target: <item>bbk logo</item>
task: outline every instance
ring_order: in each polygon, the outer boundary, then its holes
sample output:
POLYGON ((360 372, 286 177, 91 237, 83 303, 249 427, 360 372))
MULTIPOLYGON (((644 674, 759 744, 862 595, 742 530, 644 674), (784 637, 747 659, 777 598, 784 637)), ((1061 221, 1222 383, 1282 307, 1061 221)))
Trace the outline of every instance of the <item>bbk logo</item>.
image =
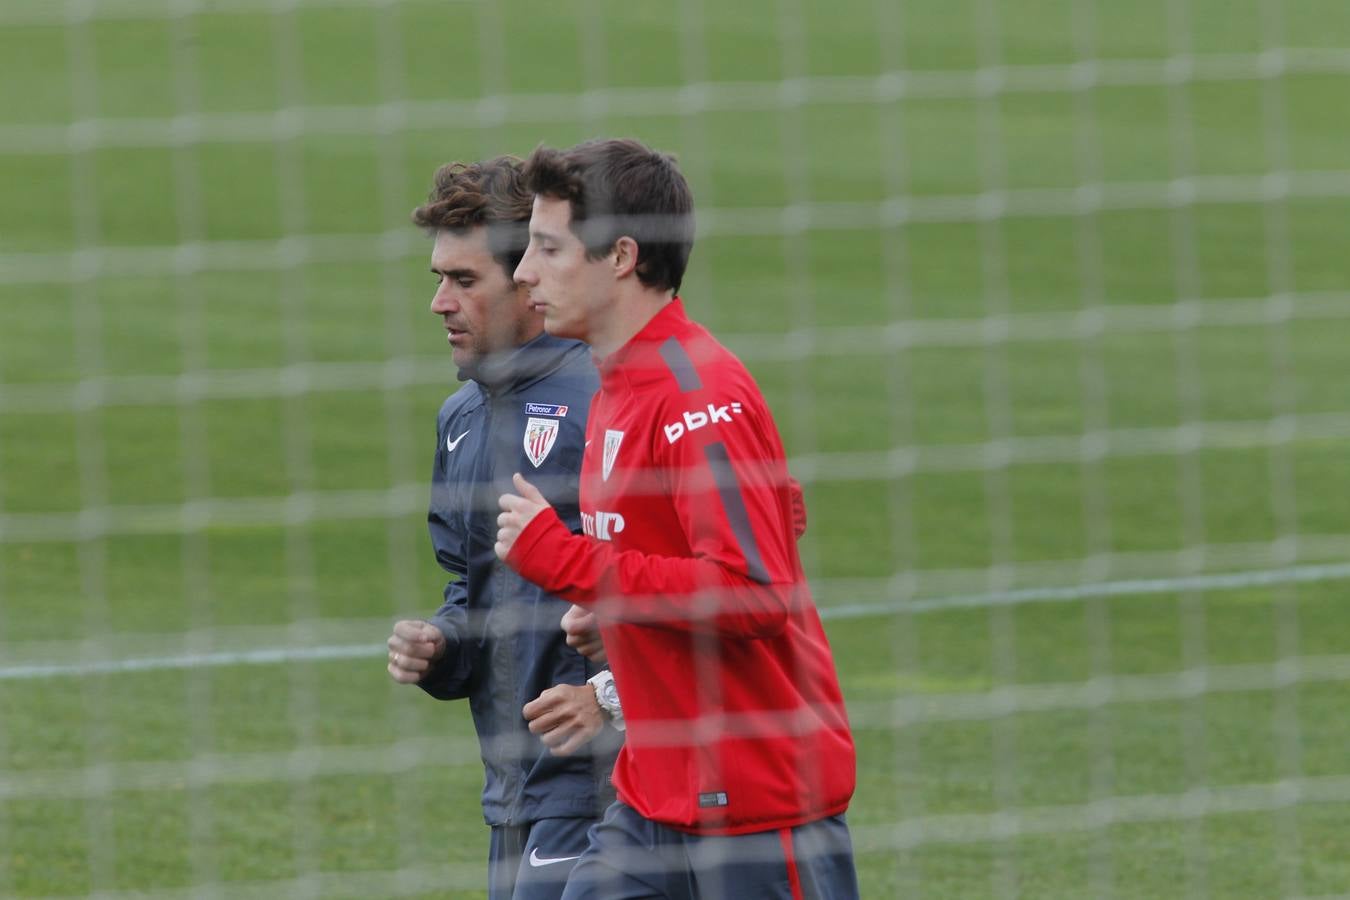
POLYGON ((742 403, 733 402, 727 405, 718 406, 714 404, 708 404, 705 410, 687 411, 682 414, 682 421, 666 424, 663 429, 669 444, 674 444, 688 432, 692 432, 708 425, 723 422, 731 423, 733 415, 740 415, 743 411, 742 403))
POLYGON ((586 535, 605 541, 611 541, 614 535, 623 531, 625 526, 624 517, 618 513, 599 511, 593 514, 581 512, 583 530, 586 535))

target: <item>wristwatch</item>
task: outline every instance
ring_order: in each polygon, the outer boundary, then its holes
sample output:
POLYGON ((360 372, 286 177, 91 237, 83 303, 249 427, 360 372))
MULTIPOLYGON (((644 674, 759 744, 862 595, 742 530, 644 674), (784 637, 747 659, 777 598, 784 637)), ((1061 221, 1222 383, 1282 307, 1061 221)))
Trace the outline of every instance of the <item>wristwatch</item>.
POLYGON ((608 670, 602 670, 594 676, 588 679, 588 683, 593 687, 598 705, 610 720, 612 725, 619 731, 625 730, 622 709, 618 692, 612 673, 608 670))

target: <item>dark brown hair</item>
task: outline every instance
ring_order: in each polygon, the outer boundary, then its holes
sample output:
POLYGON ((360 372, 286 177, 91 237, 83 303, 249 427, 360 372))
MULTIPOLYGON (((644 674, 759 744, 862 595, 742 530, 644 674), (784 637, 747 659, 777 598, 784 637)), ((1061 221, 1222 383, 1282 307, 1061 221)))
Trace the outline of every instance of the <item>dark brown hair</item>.
POLYGON ((563 151, 539 146, 524 163, 525 182, 532 193, 569 201, 571 213, 571 229, 585 245, 588 259, 596 259, 608 253, 620 237, 629 236, 639 245, 636 272, 643 285, 678 292, 694 241, 693 195, 673 156, 652 150, 634 139, 592 140, 563 151))
POLYGON ((451 163, 438 168, 426 203, 412 211, 412 222, 432 233, 443 230, 459 233, 481 226, 487 226, 489 250, 510 278, 523 256, 528 239, 528 228, 533 196, 524 181, 521 160, 511 156, 501 156, 477 163, 451 163))

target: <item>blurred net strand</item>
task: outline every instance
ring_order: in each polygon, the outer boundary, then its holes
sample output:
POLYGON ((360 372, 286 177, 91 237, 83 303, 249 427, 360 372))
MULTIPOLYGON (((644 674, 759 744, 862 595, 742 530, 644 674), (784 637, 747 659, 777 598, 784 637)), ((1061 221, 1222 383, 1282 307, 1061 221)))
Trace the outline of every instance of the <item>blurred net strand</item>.
MULTIPOLYGON (((1188 457, 1204 450, 1244 450, 1279 447, 1296 442, 1342 439, 1350 434, 1350 413, 1328 413, 1223 422, 1190 422, 1172 427, 1116 429, 1107 432, 1043 437, 1008 437, 988 442, 900 447, 884 452, 821 452, 814 456, 789 458, 789 470, 804 484, 876 481, 908 477, 918 473, 1003 471, 1017 465, 1078 464, 1105 459, 1156 456, 1188 457)), ((299 524, 319 519, 397 516, 415 512, 425 506, 425 485, 406 483, 383 489, 351 490, 298 490, 280 497, 197 497, 178 503, 147 505, 89 505, 72 512, 0 514, 0 543, 88 539, 105 535, 201 529, 215 525, 299 524)), ((1203 537, 1190 545, 1203 546, 1203 537)))
MULTIPOLYGON (((195 155, 184 145, 172 149, 171 174, 177 230, 181 244, 201 241, 206 234, 202 200, 202 182, 195 155)), ((198 501, 212 494, 202 409, 192 404, 180 404, 177 417, 179 450, 183 465, 180 481, 187 502, 198 501)), ((212 602, 210 579, 199 576, 209 570, 209 541, 203 532, 181 534, 181 571, 187 617, 194 631, 210 626, 212 602)), ((196 47, 184 17, 175 14, 169 21, 174 102, 179 115, 189 115, 200 107, 199 64, 196 47)), ((220 878, 213 853, 208 852, 216 826, 215 808, 200 789, 190 789, 188 808, 188 858, 194 883, 210 885, 220 878)), ((185 272, 171 276, 177 301, 186 314, 179 318, 178 343, 184 366, 190 371, 207 365, 207 338, 201 326, 205 303, 185 272)), ((214 723, 204 711, 212 707, 212 683, 206 672, 187 672, 181 713, 194 747, 207 747, 215 744, 214 723)), ((204 645, 194 643, 195 633, 184 640, 189 652, 202 652, 204 645)), ((209 888, 202 893, 209 898, 215 895, 209 888)), ((96 881, 91 884, 96 891, 102 887, 96 881)))
MULTIPOLYGON (((72 535, 77 542, 76 565, 81 601, 79 620, 68 624, 91 638, 109 633, 112 629, 107 586, 107 548, 102 540, 72 535)), ((70 186, 71 211, 76 253, 88 252, 102 243, 97 179, 92 148, 71 148, 66 157, 70 186)), ((76 424, 76 481, 79 500, 83 508, 100 508, 107 503, 107 462, 103 432, 96 417, 84 416, 76 424)), ((117 867, 116 825, 112 805, 83 803, 80 810, 87 851, 84 856, 91 888, 96 889, 115 883, 117 867)), ((88 119, 98 108, 98 78, 94 53, 95 40, 89 23, 74 23, 63 31, 71 75, 69 84, 72 115, 88 119)), ((100 371, 103 363, 101 306, 98 302, 99 284, 90 283, 82 296, 69 298, 79 370, 82 375, 100 371)), ((85 679, 77 687, 87 726, 80 731, 86 754, 93 759, 109 742, 111 730, 107 719, 99 714, 112 687, 100 679, 85 679)))
MULTIPOLYGON (((805 230, 786 230, 777 242, 784 279, 782 289, 775 292, 782 319, 801 331, 813 332, 817 326, 811 240, 805 230)), ((812 134, 801 104, 789 103, 778 108, 775 119, 782 169, 781 183, 786 204, 797 208, 810 200, 812 167, 809 149, 812 134)), ((822 418, 828 420, 830 399, 813 391, 814 366, 794 365, 787 371, 787 389, 792 399, 791 415, 777 414, 777 423, 788 445, 812 455, 819 449, 822 418)), ((779 51, 780 75, 791 82, 798 82, 809 68, 806 0, 777 0, 774 27, 779 51)), ((832 761, 807 754, 798 756, 797 785, 820 783, 819 769, 830 766, 832 761)), ((697 655, 706 683, 721 686, 727 664, 706 651, 697 655)), ((806 654, 792 653, 787 674, 793 683, 804 684, 817 677, 806 654)), ((822 560, 818 541, 798 541, 799 564, 806 571, 819 571, 822 560)), ((705 279, 712 304, 736 303, 736 289, 729 290, 714 277, 705 279)), ((688 733, 696 744, 702 735, 714 736, 736 731, 714 724, 710 729, 697 720, 688 723, 688 733)), ((733 785, 739 778, 739 765, 722 762, 716 780, 733 785)), ((715 695, 700 698, 701 709, 720 709, 726 701, 715 695)), ((708 596, 708 612, 715 614, 717 603, 715 595, 708 596)), ((687 108, 681 110, 687 118, 699 118, 694 110, 687 108)))
MULTIPOLYGON (((701 238, 720 236, 783 236, 812 231, 887 229, 912 224, 957 223, 989 224, 1024 217, 1077 217, 1118 210, 1174 210, 1206 204, 1251 204, 1293 199, 1342 199, 1350 197, 1350 169, 1241 175, 1185 176, 1164 181, 1085 183, 1072 187, 990 189, 976 194, 889 197, 879 202, 813 202, 777 207, 709 208, 699 213, 698 233, 701 238)), ((410 261, 425 252, 423 237, 412 228, 399 228, 385 232, 354 235, 292 233, 278 239, 249 241, 205 240, 169 246, 88 246, 72 252, 24 252, 0 254, 0 284, 78 284, 108 276, 161 276, 219 271, 282 271, 309 263, 410 261)), ((1194 289, 1178 296, 1199 296, 1194 289)))
MULTIPOLYGON (((805 230, 789 229, 782 234, 779 245, 785 281, 781 292, 785 306, 783 319, 792 323, 794 329, 810 334, 816 330, 810 240, 805 230)), ((810 200, 809 128, 804 119, 801 104, 784 104, 777 112, 777 123, 783 162, 783 185, 788 208, 799 208, 810 200)), ((795 401, 791 416, 778 415, 779 428, 787 432, 783 439, 790 445, 812 455, 818 448, 820 430, 817 396, 812 389, 814 373, 811 366, 795 365, 788 372, 788 390, 795 401)), ((808 66, 806 17, 801 0, 779 0, 775 25, 783 75, 790 83, 801 79, 808 66)), ((798 545, 802 564, 808 572, 818 570, 820 560, 816 542, 803 542, 798 545)), ((717 284, 711 283, 711 290, 717 292, 717 284)))
MULTIPOLYGON (((303 892, 325 897, 365 899, 374 896, 389 897, 424 896, 447 890, 482 890, 482 868, 463 863, 438 865, 424 865, 396 870, 367 870, 348 872, 319 872, 293 878, 269 881, 233 882, 191 886, 187 888, 140 891, 103 891, 89 895, 90 900, 193 900, 205 896, 226 900, 255 900, 259 897, 291 897, 303 892)), ((1284 898, 1286 900, 1350 900, 1350 894, 1320 894, 1284 898)), ((68 895, 38 900, 70 900, 68 895)))
POLYGON ((1118 796, 1085 804, 1007 809, 992 813, 934 815, 883 826, 854 826, 855 846, 862 852, 884 848, 945 844, 966 845, 1034 835, 1054 835, 1101 829, 1123 824, 1188 820, 1243 813, 1270 813, 1301 805, 1344 802, 1350 798, 1350 779, 1343 776, 1324 776, 1285 781, 1195 789, 1177 794, 1118 796))
MULTIPOLYGON (((889 229, 910 224, 957 223, 993 224, 1021 217, 1078 217, 1117 210, 1174 210, 1206 204, 1251 204, 1293 199, 1342 199, 1350 197, 1350 169, 1241 175, 1185 176, 1164 181, 1081 184, 1074 187, 990 189, 978 194, 890 197, 878 203, 809 202, 777 207, 713 208, 699 212, 698 236, 787 236, 815 230, 889 229)), ((409 227, 389 231, 360 235, 290 233, 278 239, 253 241, 205 240, 169 246, 87 246, 72 252, 25 252, 0 254, 0 284, 55 284, 84 283, 105 276, 162 276, 220 271, 284 271, 313 262, 388 262, 420 256, 425 250, 422 236, 409 227)), ((1194 289, 1178 296, 1198 296, 1194 289)))
MULTIPOLYGON (((287 574, 286 597, 292 623, 311 621, 318 617, 317 566, 311 532, 293 520, 284 525, 284 563, 287 574)), ((302 41, 296 6, 280 1, 271 17, 279 102, 287 107, 299 104, 303 98, 302 41)), ((308 405, 300 394, 284 395, 283 450, 286 477, 293 491, 311 491, 316 480, 308 405)), ((280 191, 280 212, 283 234, 294 234, 308 231, 304 166, 297 134, 276 141, 273 162, 280 191)), ((282 321, 285 359, 294 366, 308 359, 303 303, 309 279, 305 267, 288 267, 282 271, 282 321)), ((287 706, 297 744, 312 744, 320 732, 318 672, 310 665, 286 673, 287 706)), ((307 875, 321 870, 318 830, 311 828, 294 828, 292 834, 292 854, 297 871, 307 875)), ((301 779, 289 796, 289 810, 296 823, 315 821, 320 811, 311 779, 301 779)), ((296 897, 319 897, 313 889, 300 891, 296 897)), ((302 883, 304 888, 318 887, 312 879, 302 883)), ((293 623, 292 633, 300 629, 293 623)))
MULTIPOLYGON (((1106 432, 1040 437, 1007 437, 987 442, 900 447, 887 451, 841 451, 789 458, 789 470, 804 484, 873 481, 907 477, 918 473, 1003 471, 1013 466, 1064 463, 1080 464, 1104 459, 1149 456, 1188 456, 1204 450, 1243 450, 1278 447, 1297 442, 1341 439, 1350 434, 1350 413, 1322 413, 1253 420, 1191 422, 1171 427, 1114 429, 1106 432)), ((425 485, 407 482, 384 489, 350 490, 297 490, 284 496, 190 498, 182 503, 147 505, 109 505, 92 501, 77 512, 0 513, 0 543, 82 539, 112 534, 198 529, 215 525, 270 524, 300 524, 319 518, 384 517, 411 513, 425 506, 425 485)))
MULTIPOLYGON (((361 900, 373 898, 444 896, 446 891, 480 892, 484 881, 481 863, 415 864, 387 870, 331 871, 315 870, 294 877, 265 881, 223 881, 199 883, 183 888, 140 890, 100 890, 87 895, 88 900, 200 900, 207 897, 216 900, 256 900, 261 897, 272 898, 316 897, 361 900)), ((44 900, 70 900, 69 894, 44 900)))
MULTIPOLYGON (((429 409, 411 409, 413 393, 401 387, 386 387, 382 395, 387 443, 387 482, 398 483, 407 472, 424 471, 433 443, 413 442, 412 435, 432 434, 433 411, 429 409), (414 430, 411 423, 414 416, 427 427, 414 430)), ((419 591, 415 574, 425 557, 425 547, 402 539, 406 521, 388 516, 385 533, 387 593, 383 603, 392 620, 404 606, 420 605, 422 615, 429 615, 439 604, 439 592, 428 596, 419 591)), ((406 313, 410 297, 416 297, 406 266, 381 266, 380 283, 383 297, 386 350, 392 358, 412 355, 413 337, 406 313)), ((406 186, 409 182, 403 136, 397 132, 380 141, 377 150, 378 196, 384 221, 394 221, 408 214, 406 186)), ((380 15, 376 27, 379 97, 388 98, 403 97, 407 86, 401 60, 405 57, 402 36, 394 15, 380 15)), ((398 873, 394 884, 411 893, 418 886, 417 879, 407 876, 423 862, 417 855, 419 824, 413 816, 398 816, 396 821, 398 873)), ((393 695, 383 725, 393 734, 401 736, 416 733, 423 709, 393 701, 393 695)), ((397 809, 416 810, 423 799, 418 786, 410 779, 394 779, 393 790, 397 809)), ((391 695, 411 689, 385 678, 384 685, 391 695)), ((423 173, 429 183, 432 173, 423 173)))
MULTIPOLYGON (((1295 685, 1335 684, 1350 681, 1350 655, 1287 658, 1274 663, 1225 665, 1153 675, 1121 675, 1078 682, 1008 685, 984 691, 919 696, 912 694, 892 700, 850 703, 850 717, 856 727, 896 729, 927 723, 990 721, 1026 714, 1083 711, 1106 705, 1178 702, 1211 694, 1273 692, 1295 685)), ((167 785, 210 785, 305 780, 323 776, 351 774, 392 774, 424 766, 434 759, 474 757, 477 747, 472 738, 437 735, 371 745, 303 745, 291 751, 203 754, 185 760, 144 762, 102 762, 86 766, 0 775, 0 800, 26 797, 73 798, 106 795, 127 790, 162 790, 167 785)), ((1243 790, 1270 790, 1281 784, 1350 783, 1350 777, 1304 776, 1244 786, 1243 790)), ((1173 801, 1198 792, 1221 795, 1226 788, 1218 786, 1163 796, 1173 801)), ((1306 799, 1338 803, 1336 798, 1304 791, 1306 799)), ((1129 801, 1133 795, 1114 795, 1111 802, 1129 801)))
MULTIPOLYGON (((332 621, 316 620, 273 626, 199 628, 174 635, 114 634, 73 641, 26 641, 5 645, 0 660, 0 682, 120 674, 165 670, 344 660, 384 655, 385 645, 369 643, 369 636, 388 627, 386 618, 332 621), (53 664, 52 659, 73 659, 77 662, 53 664)), ((865 602, 827 603, 821 610, 822 620, 837 621, 904 613, 908 617, 934 612, 1047 603, 1072 603, 1096 598, 1117 599, 1181 594, 1182 603, 1204 602, 1204 596, 1290 585, 1311 585, 1350 580, 1350 562, 1192 575, 1018 588, 999 593, 919 594, 915 585, 901 581, 825 583, 823 593, 831 597, 876 594, 865 602)), ((969 583, 985 576, 984 570, 967 573, 969 583)))
MULTIPOLYGON (((1170 794, 1122 795, 1086 803, 1004 809, 995 812, 921 816, 881 825, 852 825, 855 849, 863 854, 938 844, 971 845, 1032 835, 1058 835, 1134 823, 1178 821, 1246 813, 1272 813, 1294 806, 1342 803, 1350 800, 1350 776, 1316 776, 1265 783, 1238 784, 1201 788, 1170 794)), ((200 767, 189 764, 151 764, 128 776, 130 790, 153 790, 177 781, 211 784, 255 783, 294 778, 297 757, 304 762, 297 768, 318 774, 398 773, 416 766, 417 760, 402 760, 404 743, 391 748, 387 745, 246 757, 252 768, 237 767, 235 757, 219 757, 200 767), (362 763, 370 764, 371 770, 357 768, 362 763)), ((51 783, 54 792, 37 796, 70 797, 78 786, 58 778, 51 783)), ((123 766, 109 766, 108 780, 116 780, 123 766)))
MULTIPOLYGON (((1350 293, 1308 292, 1256 298, 1184 299, 1168 304, 1136 304, 972 318, 894 320, 869 326, 828 326, 809 331, 797 329, 781 333, 731 333, 723 336, 724 342, 746 362, 799 361, 810 357, 885 352, 911 348, 979 348, 993 344, 1088 340, 1096 337, 1180 333, 1204 327, 1267 327, 1276 322, 1350 319, 1350 293)), ((177 375, 89 375, 72 382, 7 383, 0 386, 0 412, 83 411, 118 405, 195 404, 205 399, 270 398, 318 392, 381 388, 387 392, 415 385, 445 384, 445 359, 432 355, 406 356, 371 362, 293 362, 283 367, 236 370, 208 368, 199 349, 185 347, 185 371, 177 375)), ((188 330, 195 319, 186 316, 183 327, 188 330)))
MULTIPOLYGON (((866 729, 898 729, 920 724, 992 720, 1013 715, 1091 710, 1102 705, 1177 702, 1213 694, 1272 692, 1296 685, 1333 684, 1350 681, 1350 654, 1285 658, 1275 662, 1217 665, 1165 673, 1112 676, 1060 683, 1014 684, 965 693, 905 694, 894 700, 850 702, 850 718, 855 727, 866 729)), ((252 779, 264 781, 328 774, 388 771, 424 765, 428 757, 419 755, 435 741, 474 746, 473 738, 436 737, 398 739, 392 761, 386 744, 379 745, 381 753, 367 758, 368 747, 307 744, 291 752, 206 754, 174 762, 103 762, 81 767, 32 771, 0 776, 0 798, 79 795, 85 783, 95 783, 101 792, 127 789, 146 790, 184 781, 182 776, 166 778, 158 774, 166 769, 194 773, 188 780, 216 777, 223 768, 229 780, 252 779), (118 772, 117 777, 104 777, 96 772, 118 772), (314 769, 316 756, 325 767, 314 769), (71 772, 86 773, 72 779, 71 772)), ((287 647, 261 657, 237 656, 222 665, 279 664, 289 660, 287 647)), ((349 645, 331 659, 351 659, 383 653, 383 645, 349 645)), ((105 675, 152 671, 148 666, 131 669, 97 669, 105 675)), ((293 656, 297 660, 320 661, 328 659, 317 652, 293 656)), ((194 665, 190 659, 165 660, 167 668, 194 665)))
MULTIPOLYGON (((1105 320, 1108 295, 1101 224, 1095 215, 1083 216, 1074 232, 1080 282, 1083 286, 1083 315, 1090 320, 1105 320)), ((1083 514, 1086 524, 1084 549, 1091 559, 1101 559, 1114 548, 1110 500, 1104 457, 1083 462, 1083 514)), ((1080 340, 1079 380, 1083 388, 1084 429, 1089 433, 1101 433, 1110 429, 1110 388, 1103 350, 1104 333, 1098 332, 1080 340)), ((1102 136, 1098 114, 1098 94, 1094 91, 1077 91, 1072 93, 1076 168, 1081 178, 1096 185, 1105 181, 1102 136)), ((1105 705, 1093 707, 1087 724, 1091 757, 1088 798, 1094 804, 1108 803, 1117 791, 1115 736, 1105 705)), ((1095 684, 1112 678, 1114 666, 1109 599, 1095 595, 1084 600, 1085 627, 1091 662, 1090 680, 1095 684)), ((1103 898, 1112 897, 1117 876, 1110 833, 1103 828, 1092 843, 1090 869, 1093 895, 1103 898)), ((1073 44, 1078 61, 1099 59, 1097 7, 1084 1, 1072 5, 1073 44)))
MULTIPOLYGON (((1179 83, 1168 83, 1166 92, 1172 179, 1186 179, 1195 173, 1196 142, 1190 93, 1179 83)), ((1183 541, 1192 547, 1208 543, 1204 477, 1197 454, 1180 454, 1177 458, 1183 541)), ((1192 296, 1202 284, 1194 206, 1179 203, 1171 217, 1171 241, 1177 262, 1173 271, 1177 296, 1192 296)), ((1177 330, 1171 334, 1177 373, 1176 387, 1178 408, 1183 420, 1192 421, 1204 414, 1199 356, 1191 330, 1177 330)), ((1183 592, 1179 606, 1183 665, 1191 671, 1208 666, 1208 639, 1205 603, 1198 591, 1183 592)), ((1197 696, 1189 699, 1182 727, 1182 754, 1188 783, 1201 784, 1206 778, 1207 723, 1197 696)), ((1186 823, 1181 841, 1186 873, 1185 884, 1187 897, 1209 897, 1208 837, 1195 819, 1186 823)), ((1174 56, 1186 56, 1194 51, 1190 4, 1170 3, 1168 7, 1169 44, 1174 56)))
MULTIPOLYGON (((989 564, 985 584, 991 593, 1006 589, 1007 566, 1015 557, 1013 508, 1007 466, 983 467, 984 516, 989 536, 989 564)), ((1002 224, 996 217, 980 217, 976 226, 983 311, 986 319, 1005 319, 1010 309, 1011 293, 1008 271, 1008 247, 1002 224)), ((975 121, 979 139, 977 159, 982 196, 997 195, 1007 184, 1007 156, 998 91, 986 90, 977 82, 975 121)), ((1007 348, 1003 342, 992 342, 983 348, 982 398, 984 418, 991 442, 1001 443, 1013 434, 1007 348)), ((1009 717, 999 717, 989 722, 993 802, 999 810, 1021 806, 1018 778, 1018 733, 1009 717)), ((1009 607, 992 604, 983 609, 989 634, 988 664, 994 678, 1001 682, 1016 679, 1016 622, 1009 607)), ((1000 9, 997 0, 977 0, 975 5, 978 73, 1000 72, 1002 61, 1000 9)), ((1018 892, 1018 860, 1007 841, 994 846, 990 888, 995 899, 1014 900, 1018 892)), ((921 551, 924 535, 915 531, 915 549, 921 551)))
POLYGON ((667 88, 600 88, 571 94, 491 94, 475 100, 398 100, 369 105, 323 106, 286 102, 274 112, 198 112, 167 118, 120 118, 78 117, 68 124, 0 124, 0 153, 62 153, 108 147, 144 148, 215 142, 266 142, 290 140, 306 135, 374 136, 415 129, 424 123, 455 122, 464 127, 494 128, 507 122, 566 123, 609 116, 651 116, 654 109, 675 114, 784 110, 812 104, 886 104, 908 99, 960 99, 991 98, 1008 93, 1089 91, 1100 87, 1176 87, 1196 82, 1272 80, 1291 75, 1350 75, 1350 50, 1278 47, 1247 54, 1183 54, 1164 59, 1116 60, 1090 59, 1068 64, 1030 65, 990 65, 960 72, 899 70, 868 77, 797 76, 774 82, 702 82, 667 88))
MULTIPOLYGON (((887 320, 897 322, 912 318, 909 244, 901 229, 887 229, 880 234, 883 287, 887 320)), ((905 197, 911 193, 908 137, 903 116, 878 116, 882 193, 888 197, 905 197)), ((901 353, 887 354, 884 369, 890 443, 900 446, 915 444, 914 397, 901 353)), ((908 606, 912 599, 911 584, 905 581, 892 596, 901 609, 890 621, 888 643, 893 670, 902 678, 915 677, 923 668, 917 624, 908 606)), ((888 479, 885 497, 891 538, 889 548, 897 571, 913 567, 917 532, 910 488, 899 479, 888 479)), ((896 71, 904 68, 904 6, 887 0, 876 0, 874 5, 883 71, 896 71)), ((903 729, 895 733, 889 761, 897 772, 922 772, 925 756, 918 729, 903 729)), ((925 878, 915 853, 899 846, 894 854, 898 878, 897 893, 917 897, 924 896, 925 878)), ((893 809, 904 809, 914 816, 924 816, 927 804, 921 792, 907 790, 905 779, 896 779, 890 800, 893 809)), ((744 357, 746 348, 737 348, 744 357)))
MULTIPOLYGON (((1275 748, 1276 771, 1281 781, 1300 780, 1304 777, 1303 727, 1299 710, 1298 687, 1286 684, 1275 690, 1275 707, 1269 723, 1275 748)), ((1289 211, 1284 203, 1267 201, 1262 207, 1267 236, 1267 270, 1274 293, 1283 294, 1296 288, 1289 211)), ((1272 510, 1277 534, 1296 535, 1299 529, 1297 494, 1293 461, 1289 443, 1269 447, 1272 510)), ((1271 404, 1276 417, 1289 415, 1297 410, 1292 344, 1288 320, 1279 320, 1267 329, 1272 372, 1271 404)), ((1289 141, 1288 111, 1284 95, 1275 79, 1262 81, 1261 108, 1266 157, 1276 171, 1288 170, 1293 163, 1289 141)), ((1288 806, 1276 811, 1275 818, 1281 868, 1281 890, 1286 897, 1304 895, 1302 837, 1296 807, 1288 806)), ((1274 591, 1276 656, 1281 660, 1297 659, 1301 653, 1298 599, 1293 585, 1279 585, 1274 591)), ((1285 23, 1282 0, 1263 0, 1260 5, 1262 39, 1268 53, 1285 41, 1285 23)))
MULTIPOLYGON (((936 845, 967 846, 1027 836, 1049 836, 1109 829, 1118 825, 1179 821, 1248 813, 1275 813, 1299 805, 1343 802, 1350 797, 1350 777, 1326 776, 1262 784, 1237 784, 1176 794, 1149 794, 1115 797, 1089 803, 1019 808, 1012 811, 925 816, 877 825, 852 824, 854 847, 863 855, 936 845)), ((297 896, 297 891, 342 897, 399 896, 405 893, 461 888, 465 890, 481 888, 481 866, 448 864, 397 870, 309 874, 296 879, 191 886, 180 890, 121 892, 101 892, 91 895, 105 900, 153 897, 162 900, 203 896, 203 890, 220 897, 297 896)), ((390 750, 386 747, 365 751, 387 759, 390 750)), ((1329 900, 1336 895, 1319 895, 1296 900, 1329 900)))
MULTIPOLYGON (((67 0, 63 3, 45 0, 15 0, 0 18, 0 25, 52 25, 75 24, 93 20, 161 18, 211 12, 224 6, 233 13, 271 13, 288 10, 325 9, 367 9, 386 8, 393 0, 228 0, 227 5, 218 0, 67 0)), ((466 5, 479 5, 479 0, 457 0, 466 5)))

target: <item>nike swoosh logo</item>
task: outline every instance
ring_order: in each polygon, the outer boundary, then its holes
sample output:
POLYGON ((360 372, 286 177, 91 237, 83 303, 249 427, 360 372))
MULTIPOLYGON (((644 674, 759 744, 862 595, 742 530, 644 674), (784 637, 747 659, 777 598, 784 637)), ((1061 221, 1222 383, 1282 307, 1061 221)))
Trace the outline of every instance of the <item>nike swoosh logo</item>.
POLYGON ((447 436, 446 446, 448 452, 453 452, 462 439, 469 433, 470 429, 461 434, 459 437, 452 440, 447 436))
POLYGON ((537 848, 533 848, 528 859, 529 863, 532 867, 540 867, 578 859, 581 855, 555 858, 544 858, 538 856, 537 848))

